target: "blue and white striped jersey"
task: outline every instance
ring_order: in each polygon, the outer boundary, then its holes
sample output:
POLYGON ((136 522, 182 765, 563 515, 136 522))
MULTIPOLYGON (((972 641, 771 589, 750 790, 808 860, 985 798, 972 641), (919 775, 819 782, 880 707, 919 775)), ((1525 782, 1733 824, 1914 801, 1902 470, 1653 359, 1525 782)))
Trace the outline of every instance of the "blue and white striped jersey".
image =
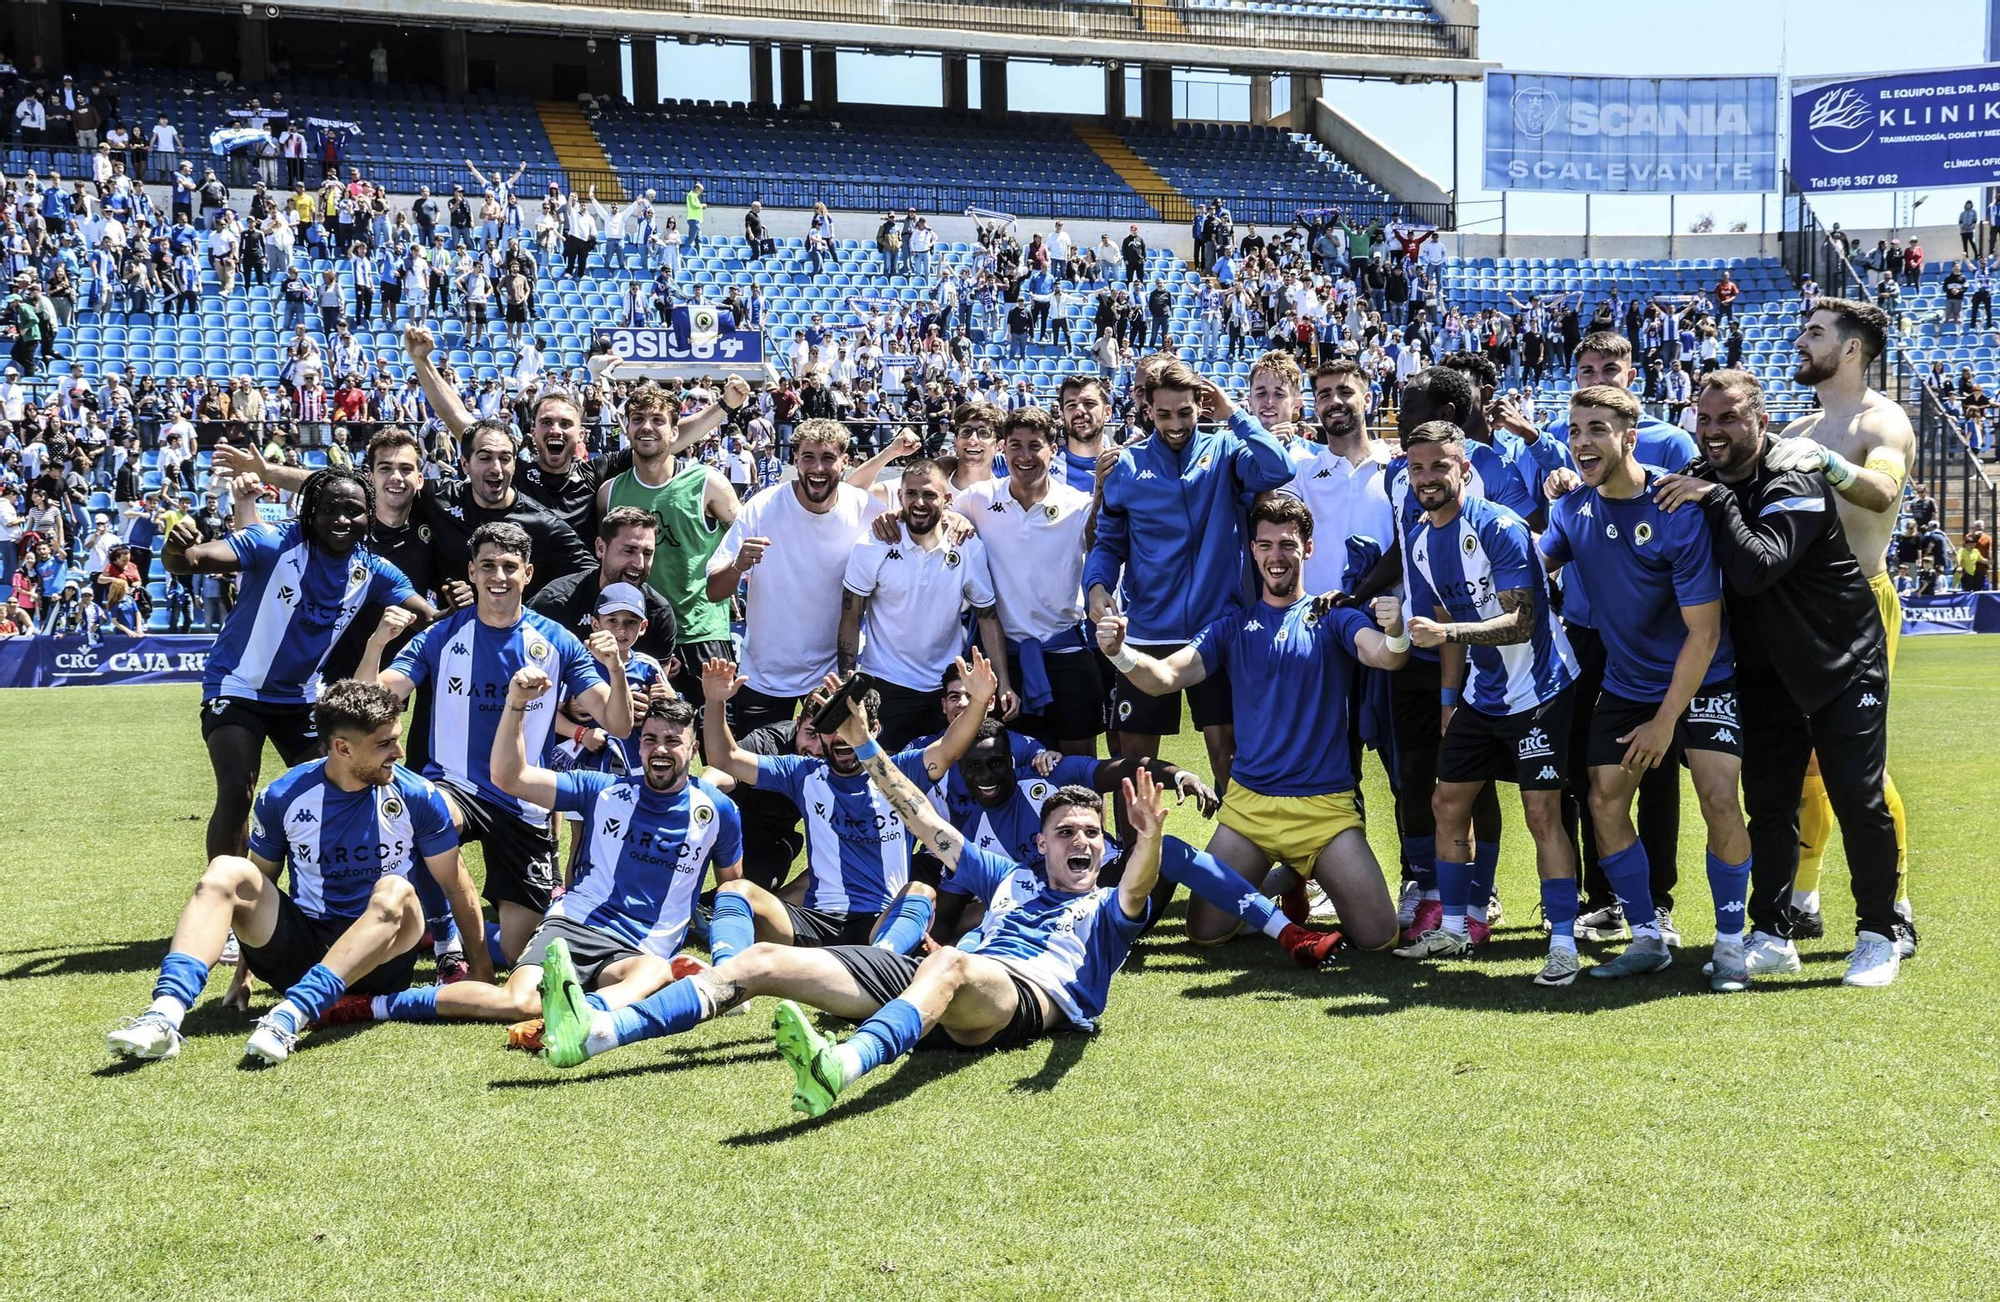
POLYGON ((962 848, 950 882, 954 890, 986 900, 986 912, 979 926, 956 943, 959 949, 994 959, 1046 994, 1078 1029, 1090 1031, 1106 1005, 1110 979, 1125 959, 1147 919, 1127 919, 1118 903, 1116 886, 1103 886, 1079 895, 1052 890, 1039 870, 969 844, 962 848))
POLYGON ((1485 500, 1465 498, 1453 520, 1439 529, 1422 517, 1406 543, 1410 612, 1428 618, 1435 607, 1443 607, 1452 622, 1482 622, 1504 614, 1497 597, 1503 591, 1526 588, 1531 594, 1533 626, 1530 641, 1506 646, 1467 646, 1468 677, 1462 702, 1487 715, 1511 715, 1551 700, 1574 681, 1579 668, 1565 636, 1551 609, 1545 573, 1526 523, 1512 511, 1485 500))
MULTIPOLYGON (((1390 460, 1384 472, 1384 482, 1392 508, 1399 545, 1403 548, 1405 576, 1401 594, 1406 598, 1405 615, 1428 615, 1428 608, 1419 608, 1408 602, 1409 541, 1423 522, 1424 511, 1411 489, 1406 454, 1398 452, 1390 460)), ((1469 476, 1462 493, 1464 499, 1489 499, 1488 485, 1490 481, 1502 490, 1492 496, 1524 517, 1528 513, 1521 505, 1522 495, 1514 489, 1519 479, 1492 449, 1468 440, 1466 446, 1469 476)), ((1436 661, 1440 656, 1435 648, 1413 647, 1410 653, 1414 658, 1436 661)))
POLYGON ((531 762, 547 754, 558 700, 575 696, 606 681, 581 641, 553 621, 527 608, 513 627, 496 629, 478 621, 475 609, 462 609, 423 630, 397 655, 388 668, 427 688, 417 725, 427 729, 425 776, 448 779, 533 826, 545 825, 549 811, 504 794, 490 779, 490 754, 511 679, 518 670, 532 663, 546 672, 556 688, 529 705, 523 722, 526 754, 531 762))
POLYGON ((693 903, 710 866, 724 869, 740 862, 742 855, 741 821, 735 804, 703 779, 690 776, 677 793, 665 794, 651 790, 642 778, 581 771, 558 775, 555 809, 583 816, 578 871, 572 886, 552 904, 547 913, 609 934, 644 953, 671 958, 685 941, 693 903))
POLYGON ((202 698, 235 697, 276 704, 305 704, 316 700, 320 667, 343 631, 365 604, 398 605, 416 594, 403 572, 362 545, 343 557, 310 543, 299 521, 279 526, 259 525, 233 533, 227 539, 241 567, 238 599, 207 657, 202 698))
POLYGON ((315 918, 359 918, 378 880, 385 876, 409 876, 425 858, 452 850, 459 844, 449 808, 433 783, 398 765, 389 784, 345 792, 326 776, 324 758, 291 769, 269 785, 253 804, 248 848, 259 858, 289 867, 289 895, 302 911, 315 918))
MULTIPOLYGON (((783 793, 800 809, 806 824, 808 884, 803 906, 840 914, 878 914, 908 882, 911 856, 919 844, 864 771, 848 776, 835 774, 823 758, 791 755, 758 757, 757 789, 783 793)), ((921 748, 893 754, 889 759, 920 791, 931 786, 921 748)))
MULTIPOLYGON (((1026 865, 1041 859, 1035 841, 1041 830, 1042 811, 1048 799, 1063 785, 1091 787, 1101 761, 1092 756, 1064 756, 1046 778, 1038 774, 1030 764, 1016 760, 1016 787, 1006 802, 997 808, 986 807, 974 798, 957 764, 939 785, 944 802, 943 817, 972 843, 987 851, 1026 865)), ((1107 862, 1119 853, 1117 844, 1107 836, 1104 851, 1107 862)))

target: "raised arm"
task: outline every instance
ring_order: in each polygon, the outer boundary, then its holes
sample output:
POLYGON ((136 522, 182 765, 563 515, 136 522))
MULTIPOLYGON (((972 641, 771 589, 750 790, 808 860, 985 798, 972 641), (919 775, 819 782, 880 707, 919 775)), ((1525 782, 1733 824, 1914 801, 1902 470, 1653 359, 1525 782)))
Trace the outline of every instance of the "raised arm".
POLYGON ((736 782, 749 787, 756 787, 758 778, 758 757, 739 746, 727 722, 726 704, 747 681, 737 675, 736 666, 728 661, 717 658, 708 660, 700 669, 705 703, 703 707, 703 747, 707 764, 720 770, 736 782))
POLYGON ((1355 649, 1360 662, 1370 667, 1390 671, 1399 669, 1406 663, 1412 642, 1404 627, 1401 600, 1392 594, 1382 594, 1371 601, 1370 612, 1380 629, 1366 629, 1356 632, 1355 649))
POLYGON ((365 644, 355 672, 356 681, 381 686, 402 701, 407 701, 414 688, 412 680, 400 671, 382 669, 381 659, 388 646, 399 638, 416 620, 416 614, 401 607, 384 608, 380 621, 365 644))
POLYGON ((525 714, 534 701, 546 694, 552 685, 547 673, 538 667, 530 665, 519 669, 508 684, 505 707, 497 726, 490 756, 490 772, 495 785, 510 796, 547 809, 555 804, 557 793, 555 772, 528 763, 524 730, 525 714))
POLYGON ((220 539, 205 543, 199 542, 199 529, 191 519, 182 519, 164 539, 161 555, 162 566, 170 576, 184 577, 197 574, 224 574, 236 572, 242 567, 234 549, 226 540, 220 539))
MULTIPOLYGON (((943 820, 929 801, 891 761, 888 753, 871 737, 862 710, 850 710, 836 733, 854 748, 857 758, 906 828, 943 864, 947 872, 955 869, 963 842, 963 836, 943 820)), ((961 718, 984 713, 969 708, 961 718)))
POLYGON ((1128 847, 1117 891, 1119 907, 1128 919, 1135 921, 1144 919, 1150 906, 1150 897, 1159 877, 1165 815, 1161 792, 1149 773, 1143 769, 1122 783, 1126 823, 1134 842, 1128 847))
POLYGON ((921 437, 911 428, 905 427, 880 451, 847 473, 844 482, 855 487, 867 489, 874 485, 877 475, 895 458, 916 455, 922 446, 921 437))
POLYGON ((669 454, 677 456, 681 455, 710 436, 724 424, 731 411, 740 409, 751 398, 750 385, 740 377, 732 375, 725 379, 723 401, 711 404, 679 420, 676 425, 675 435, 669 446, 669 454), (733 409, 727 404, 730 398, 737 398, 737 406, 733 409))
POLYGON ((1838 452, 1807 437, 1770 440, 1765 463, 1775 470, 1817 470, 1841 498, 1868 511, 1886 512, 1898 507, 1916 442, 1906 414, 1901 408, 1887 402, 1864 412, 1858 424, 1864 450, 1862 465, 1857 466, 1838 452))
POLYGON ((937 740, 929 745, 924 752, 926 771, 932 781, 938 781, 960 759, 975 741, 977 731, 997 693, 997 679, 992 666, 975 647, 970 665, 963 659, 956 660, 957 670, 970 698, 968 705, 937 740))
POLYGON ((1474 622, 1444 622, 1444 609, 1437 607, 1437 621, 1418 616, 1408 621, 1408 635, 1415 646, 1434 647, 1445 644, 1498 646, 1519 644, 1531 640, 1533 629, 1533 591, 1524 587, 1503 590, 1496 594, 1495 600, 1502 612, 1490 619, 1474 622))
POLYGON ((448 432, 457 438, 477 420, 455 389, 446 383, 432 360, 435 339, 428 329, 413 323, 405 326, 403 337, 404 348, 411 361, 412 369, 422 391, 448 432))
POLYGON ((625 673, 624 658, 617 646, 615 638, 607 631, 592 632, 585 642, 586 648, 601 667, 606 681, 574 695, 574 700, 612 736, 624 739, 633 732, 633 700, 629 681, 625 673), (615 721, 621 725, 619 732, 611 732, 609 725, 615 721))

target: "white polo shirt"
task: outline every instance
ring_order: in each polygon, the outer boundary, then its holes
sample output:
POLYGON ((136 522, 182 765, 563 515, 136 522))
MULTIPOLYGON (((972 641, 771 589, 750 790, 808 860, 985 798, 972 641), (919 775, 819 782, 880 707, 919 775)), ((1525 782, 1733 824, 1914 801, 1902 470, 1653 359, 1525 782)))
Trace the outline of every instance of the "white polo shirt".
POLYGON ((1010 478, 973 485, 956 496, 954 507, 969 519, 986 552, 1003 631, 1010 640, 1045 640, 1074 629, 1085 616, 1081 581, 1085 556, 1084 533, 1091 502, 1090 495, 1072 488, 1052 474, 1043 500, 1025 509, 1009 491, 1010 478))
POLYGON ((837 485, 829 511, 812 513, 799 502, 792 483, 786 481, 755 494, 746 503, 708 565, 711 575, 733 563, 745 538, 761 536, 772 540, 760 563, 748 571, 746 623, 741 671, 752 689, 770 696, 799 697, 817 688, 825 675, 835 670, 842 584, 850 557, 870 522, 886 508, 869 493, 845 483, 837 485))
POLYGON ((1314 550, 1304 563, 1304 582, 1310 595, 1342 589, 1347 559, 1346 539, 1358 533, 1377 540, 1384 552, 1395 546, 1394 515, 1387 493, 1384 472, 1391 455, 1386 441, 1372 440, 1368 456, 1357 465, 1323 445, 1316 445, 1316 455, 1298 465, 1288 489, 1304 501, 1314 518, 1314 550))
POLYGON ((930 549, 912 540, 905 525, 897 543, 886 544, 869 534, 853 549, 844 578, 846 591, 868 598, 859 666, 869 674, 915 691, 936 691, 965 642, 960 616, 965 607, 991 608, 996 602, 985 547, 976 536, 955 547, 935 531, 930 549))

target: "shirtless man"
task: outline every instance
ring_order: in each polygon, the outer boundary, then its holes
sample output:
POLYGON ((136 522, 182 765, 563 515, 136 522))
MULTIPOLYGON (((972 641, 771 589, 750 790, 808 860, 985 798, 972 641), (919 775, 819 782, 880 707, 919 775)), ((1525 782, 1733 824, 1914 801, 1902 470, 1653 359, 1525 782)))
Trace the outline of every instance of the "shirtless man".
MULTIPOLYGON (((1814 301, 1796 342, 1799 358, 1792 380, 1814 387, 1821 409, 1791 423, 1786 438, 1775 442, 1766 462, 1776 470, 1818 469, 1835 491, 1836 508, 1855 556, 1874 593, 1888 636, 1888 663, 1893 674, 1901 620, 1900 601, 1886 563, 1886 551, 1915 449, 1915 436, 1903 407, 1866 384, 1867 371, 1884 351, 1889 320, 1880 309, 1861 301, 1824 297, 1814 301)), ((1822 859, 1834 825, 1831 806, 1816 766, 1807 775, 1800 814, 1800 856, 1792 894, 1790 931, 1793 938, 1817 937, 1823 933, 1818 889, 1822 859)), ((1895 822, 1898 853, 1896 909, 1903 921, 1896 938, 1902 958, 1914 956, 1917 940, 1907 886, 1907 828, 1903 804, 1892 778, 1885 781, 1885 798, 1895 822)))

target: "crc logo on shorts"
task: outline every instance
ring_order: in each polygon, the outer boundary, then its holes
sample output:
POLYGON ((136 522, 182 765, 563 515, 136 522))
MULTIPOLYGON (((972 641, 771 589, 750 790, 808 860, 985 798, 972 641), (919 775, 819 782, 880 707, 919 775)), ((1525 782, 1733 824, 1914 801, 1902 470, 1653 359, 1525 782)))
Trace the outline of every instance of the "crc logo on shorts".
POLYGON ((1737 725, 1737 703, 1733 691, 1696 696, 1691 699, 1687 711, 1687 717, 1690 722, 1726 726, 1737 725))
POLYGON ((1542 728, 1534 727, 1517 744, 1517 755, 1521 760, 1552 756, 1553 750, 1548 734, 1542 728))
POLYGON ((1641 522, 1634 529, 1634 540, 1636 544, 1642 546, 1648 543, 1653 536, 1653 529, 1649 522, 1641 522))
POLYGON ((1476 538, 1472 535, 1468 534, 1463 541, 1462 548, 1466 555, 1470 556, 1475 553, 1477 546, 1476 538))
POLYGON ((546 659, 550 654, 550 649, 546 643, 538 639, 528 643, 526 649, 528 655, 531 659, 538 660, 546 659))
POLYGON ((389 817, 400 817, 404 811, 404 805, 398 798, 392 795, 385 799, 382 805, 382 812, 389 817))

